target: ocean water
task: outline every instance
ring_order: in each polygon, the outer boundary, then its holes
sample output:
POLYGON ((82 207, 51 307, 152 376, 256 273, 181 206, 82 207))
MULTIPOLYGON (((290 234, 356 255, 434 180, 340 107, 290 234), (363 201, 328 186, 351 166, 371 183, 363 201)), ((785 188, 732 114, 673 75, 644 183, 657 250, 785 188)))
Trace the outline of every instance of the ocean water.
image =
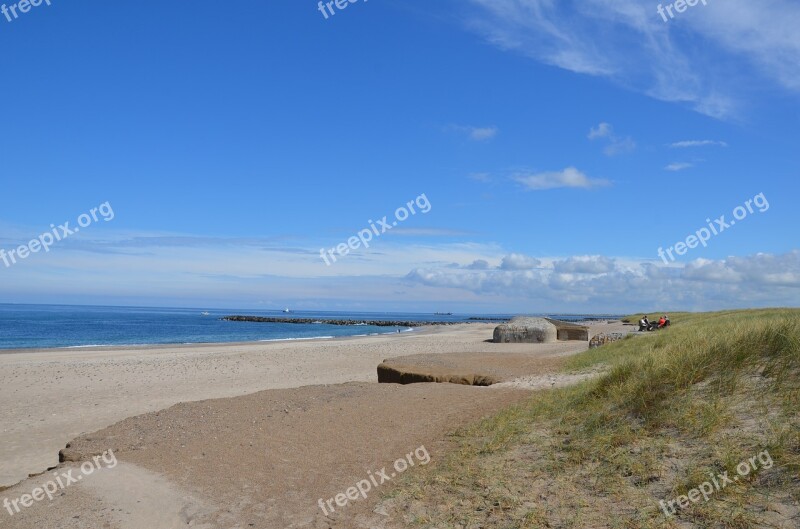
MULTIPOLYGON (((309 339, 405 332, 411 332, 409 328, 379 327, 361 325, 341 326, 322 324, 255 323, 221 321, 222 316, 239 315, 325 319, 386 320, 465 322, 472 317, 507 319, 513 316, 509 314, 456 314, 451 316, 430 314, 394 313, 324 312, 298 311, 286 314, 276 310, 159 308, 0 304, 0 349, 52 348, 163 344, 219 343, 309 339)), ((585 315, 556 316, 566 320, 581 320, 585 315)))

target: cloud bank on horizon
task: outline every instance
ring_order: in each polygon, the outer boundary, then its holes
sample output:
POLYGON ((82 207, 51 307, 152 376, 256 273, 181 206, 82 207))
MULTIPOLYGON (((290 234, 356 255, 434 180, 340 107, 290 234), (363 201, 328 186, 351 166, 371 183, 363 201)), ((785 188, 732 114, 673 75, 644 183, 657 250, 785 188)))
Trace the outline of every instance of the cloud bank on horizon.
MULTIPOLYGON (((6 299, 24 303, 44 282, 51 299, 80 299, 89 304, 112 298, 136 305, 155 297, 189 305, 240 308, 290 306, 309 309, 409 310, 420 307, 457 306, 463 311, 488 312, 542 311, 547 312, 631 312, 639 310, 709 310, 736 307, 796 305, 800 291, 800 249, 777 255, 763 253, 717 260, 698 258, 665 265, 658 260, 597 255, 580 255, 559 257, 506 253, 498 245, 470 243, 418 244, 389 241, 376 250, 355 252, 335 267, 321 266, 313 249, 287 245, 275 238, 220 238, 157 234, 122 235, 111 232, 102 237, 89 236, 66 242, 45 257, 38 256, 1 272, 9 280, 5 287, 6 299)), ((0 239, 0 245, 16 244, 20 239, 0 239)))

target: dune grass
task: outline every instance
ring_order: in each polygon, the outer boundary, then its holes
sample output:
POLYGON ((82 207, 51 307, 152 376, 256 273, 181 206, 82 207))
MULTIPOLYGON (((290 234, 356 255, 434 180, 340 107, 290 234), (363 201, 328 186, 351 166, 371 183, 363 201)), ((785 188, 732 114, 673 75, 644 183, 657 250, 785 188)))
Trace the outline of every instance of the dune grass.
POLYGON ((568 370, 604 367, 604 376, 570 388, 538 392, 529 400, 453 435, 457 450, 419 472, 406 476, 387 501, 409 526, 432 528, 695 528, 800 527, 800 310, 779 309, 672 315, 672 328, 602 346, 570 359, 568 370), (660 502, 677 499, 724 471, 735 477, 737 464, 767 453, 773 465, 762 464, 745 477, 684 508, 664 509, 660 502))

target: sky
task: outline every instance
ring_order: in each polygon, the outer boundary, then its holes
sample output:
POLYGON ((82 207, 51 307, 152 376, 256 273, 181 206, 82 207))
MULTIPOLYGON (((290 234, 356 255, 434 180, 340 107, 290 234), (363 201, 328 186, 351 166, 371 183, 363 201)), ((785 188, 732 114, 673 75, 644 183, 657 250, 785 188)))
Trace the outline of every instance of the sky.
POLYGON ((219 2, 55 0, 25 9, 7 0, 0 20, 0 71, 5 87, 0 122, 0 302, 316 310, 617 313, 800 305, 799 183, 800 160, 800 4, 791 0, 709 0, 678 13, 671 4, 628 0, 362 0, 326 5, 309 0, 219 2))

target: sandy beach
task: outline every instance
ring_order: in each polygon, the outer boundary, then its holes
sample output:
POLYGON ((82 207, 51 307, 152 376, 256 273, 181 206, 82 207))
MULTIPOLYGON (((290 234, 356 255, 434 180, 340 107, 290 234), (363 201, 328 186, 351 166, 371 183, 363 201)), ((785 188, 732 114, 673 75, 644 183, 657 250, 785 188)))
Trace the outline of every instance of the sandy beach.
MULTIPOLYGON (((14 516, 14 527, 36 527, 68 515, 81 517, 79 527, 94 527, 89 510, 100 516, 107 510, 106 527, 171 527, 192 522, 210 527, 236 527, 247 518, 269 520, 278 527, 324 526, 314 495, 329 496, 363 478, 364 468, 380 467, 425 443, 434 458, 449 431, 530 394, 522 383, 483 388, 441 384, 377 384, 376 366, 385 359, 416 354, 479 353, 489 354, 522 353, 543 358, 542 375, 555 382, 556 359, 587 348, 584 342, 565 342, 543 345, 490 343, 492 323, 429 328, 411 333, 329 340, 133 348, 74 349, 0 354, 0 402, 16 404, 2 407, 2 443, 0 447, 0 484, 8 486, 58 464, 58 451, 77 437, 66 457, 77 462, 112 448, 119 459, 118 471, 104 470, 52 501, 38 502, 14 516), (131 502, 122 491, 140 482, 143 493, 158 490, 162 507, 131 502), (219 498, 241 496, 243 482, 258 491, 259 502, 232 507, 219 504, 219 498), (172 521, 159 522, 154 513, 165 516, 172 521), (103 509, 93 510, 102 499, 103 509)), ((46 473, 4 491, 3 496, 16 498, 48 478, 46 473)), ((619 326, 593 322, 591 333, 619 330, 619 326)), ((0 527, 10 519, 3 512, 0 527)), ((528 370, 525 378, 537 377, 528 370)))
POLYGON ((0 71, 19 89, 3 108, 0 227, 0 529, 800 529, 800 243, 791 226, 800 223, 797 126, 800 119, 800 0, 745 1, 579 2, 537 0, 240 2, 72 2, 57 0, 0 0, 0 71), (742 463, 749 464, 737 483, 716 480, 742 463))

